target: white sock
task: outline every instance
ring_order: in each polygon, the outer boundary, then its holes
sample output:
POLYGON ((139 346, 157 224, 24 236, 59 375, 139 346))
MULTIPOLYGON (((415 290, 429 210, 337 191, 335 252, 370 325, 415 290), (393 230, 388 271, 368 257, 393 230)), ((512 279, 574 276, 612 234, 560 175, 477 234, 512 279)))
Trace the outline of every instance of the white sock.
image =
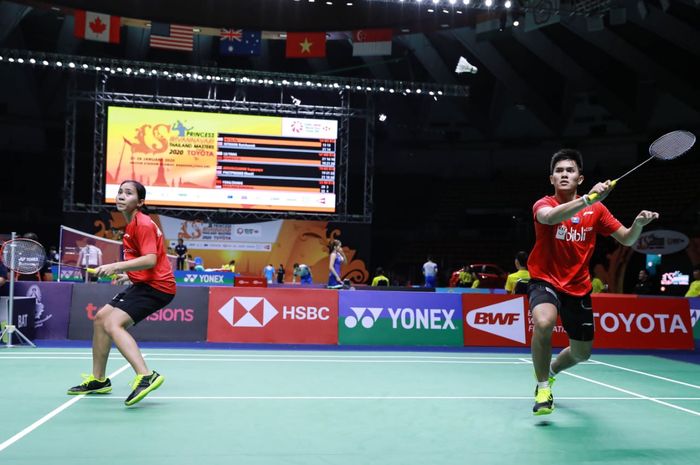
POLYGON ((543 381, 545 382, 538 382, 537 384, 539 389, 545 389, 550 387, 548 381, 543 381))

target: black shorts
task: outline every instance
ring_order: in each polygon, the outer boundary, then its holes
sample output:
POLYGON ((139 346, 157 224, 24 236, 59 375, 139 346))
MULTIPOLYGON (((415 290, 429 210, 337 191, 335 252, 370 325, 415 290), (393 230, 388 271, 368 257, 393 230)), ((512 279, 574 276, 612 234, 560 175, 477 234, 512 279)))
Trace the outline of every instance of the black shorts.
POLYGON ((544 303, 549 303, 555 305, 558 311, 562 324, 570 339, 581 341, 592 341, 594 338, 594 324, 591 297, 590 293, 583 296, 573 296, 556 290, 552 285, 547 282, 539 280, 531 280, 528 286, 528 297, 531 312, 538 305, 544 303))
POLYGON ((117 294, 108 304, 127 313, 136 324, 162 308, 173 300, 176 295, 166 293, 155 289, 147 284, 139 283, 130 286, 122 292, 117 294))

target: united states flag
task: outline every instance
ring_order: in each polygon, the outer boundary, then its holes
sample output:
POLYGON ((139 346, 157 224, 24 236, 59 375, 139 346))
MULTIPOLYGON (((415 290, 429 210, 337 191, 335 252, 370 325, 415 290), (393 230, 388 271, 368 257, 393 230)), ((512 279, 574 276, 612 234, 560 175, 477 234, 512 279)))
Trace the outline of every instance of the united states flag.
POLYGON ((151 27, 150 40, 150 46, 154 48, 189 51, 193 51, 193 28, 190 26, 184 26, 180 25, 154 22, 151 27))

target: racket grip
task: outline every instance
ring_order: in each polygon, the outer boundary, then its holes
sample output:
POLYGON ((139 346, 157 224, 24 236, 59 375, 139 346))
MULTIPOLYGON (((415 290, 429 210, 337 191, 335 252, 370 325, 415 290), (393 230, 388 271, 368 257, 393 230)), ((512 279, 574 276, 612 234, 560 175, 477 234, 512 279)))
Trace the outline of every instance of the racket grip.
MULTIPOLYGON (((588 199, 591 203, 597 200, 599 196, 597 193, 593 193, 588 195, 588 199)), ((610 186, 611 189, 615 187, 617 182, 617 179, 611 181, 610 186)))

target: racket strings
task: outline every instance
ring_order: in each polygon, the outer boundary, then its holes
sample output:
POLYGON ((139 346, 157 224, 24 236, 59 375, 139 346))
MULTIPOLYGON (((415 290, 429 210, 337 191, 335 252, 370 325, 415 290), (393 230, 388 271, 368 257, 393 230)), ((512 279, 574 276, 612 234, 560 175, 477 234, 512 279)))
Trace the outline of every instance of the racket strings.
POLYGON ((22 274, 30 274, 38 272, 44 265, 46 257, 43 247, 38 243, 31 240, 21 239, 9 241, 2 247, 2 261, 8 268, 22 274))
POLYGON ((654 158, 665 160, 670 160, 679 157, 689 150, 694 144, 696 139, 694 135, 687 131, 674 131, 661 137, 650 146, 649 152, 654 158))

